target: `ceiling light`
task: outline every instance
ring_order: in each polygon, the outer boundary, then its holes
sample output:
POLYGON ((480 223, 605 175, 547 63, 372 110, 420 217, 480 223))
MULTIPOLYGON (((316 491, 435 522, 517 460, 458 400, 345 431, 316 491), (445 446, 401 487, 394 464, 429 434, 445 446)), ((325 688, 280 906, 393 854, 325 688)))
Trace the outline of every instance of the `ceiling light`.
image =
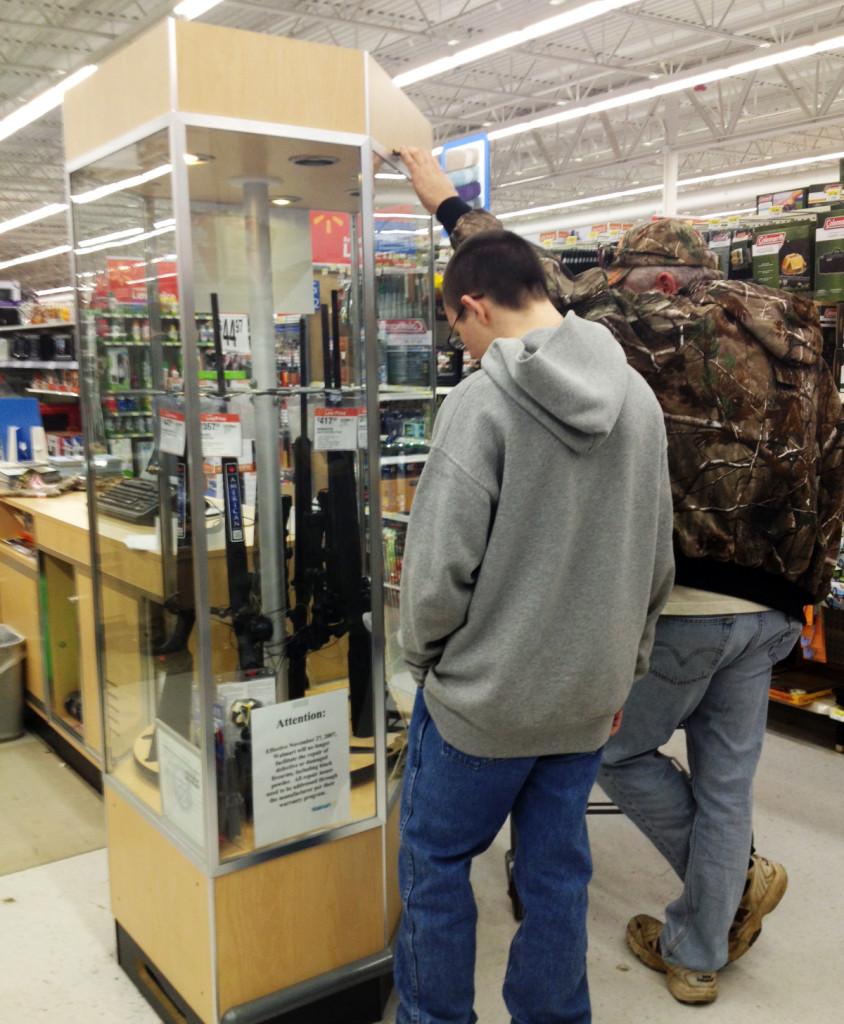
POLYGON ((141 234, 144 230, 138 226, 133 228, 127 229, 115 232, 82 240, 78 244, 83 247, 97 245, 100 243, 126 239, 141 234))
POLYGON ((175 218, 167 218, 162 220, 154 222, 153 227, 156 229, 168 227, 175 226, 176 222, 175 218))
POLYGON ((374 177, 380 180, 395 180, 404 181, 408 180, 405 175, 397 173, 377 172, 374 177))
POLYGON ((689 212, 686 216, 702 219, 710 219, 747 214, 756 214, 756 207, 754 207, 706 213, 701 213, 689 212))
POLYGON ((10 219, 0 223, 0 234, 4 233, 40 220, 65 212, 68 208, 67 204, 59 203, 53 203, 10 219))
POLYGON ((273 204, 281 207, 290 205, 301 201, 301 197, 292 195, 281 195, 272 199, 273 204))
POLYGON ((482 127, 490 127, 494 124, 493 123, 492 121, 486 121, 482 122, 482 127))
POLYGON ((662 190, 663 186, 659 184, 630 189, 589 197, 515 211, 499 214, 497 219, 502 220, 523 216, 530 216, 555 210, 564 209, 606 201, 636 195, 641 195, 662 190))
POLYGON ((184 162, 191 167, 208 163, 215 159, 213 155, 200 153, 199 154, 189 153, 184 153, 184 162))
POLYGON ((638 0, 591 0, 581 6, 535 23, 523 29, 507 33, 393 77, 393 84, 401 88, 449 71, 468 63, 474 62, 511 48, 522 45, 532 40, 558 32, 566 28, 585 22, 630 5, 638 0))
POLYGON ((726 66, 671 79, 661 84, 618 95, 610 95, 603 99, 493 131, 488 135, 491 141, 561 123, 577 120, 590 115, 649 101, 667 95, 767 68, 799 60, 844 47, 844 34, 811 44, 791 48, 726 66))
POLYGON ((87 65, 65 78, 59 83, 23 105, 0 121, 0 141, 4 140, 50 111, 61 105, 64 95, 71 89, 97 71, 97 65, 87 65))
POLYGON ((11 267, 66 254, 72 250, 68 244, 56 247, 9 260, 0 262, 0 271, 11 267))
POLYGON ((115 193, 137 187, 170 173, 172 166, 168 163, 139 174, 104 185, 96 187, 80 194, 71 196, 72 202, 78 204, 90 203, 115 193))
POLYGON ((455 46, 459 45, 460 40, 458 39, 452 39, 448 41, 447 45, 451 46, 455 46))
POLYGON ((831 153, 776 162, 728 171, 714 173, 678 181, 678 185, 688 186, 718 180, 733 178, 817 163, 830 162, 844 159, 844 151, 831 153))
POLYGON ((759 48, 764 48, 762 49, 770 48, 772 44, 769 42, 763 42, 759 44, 759 48))
POLYGON ((522 185, 533 182, 547 179, 550 175, 544 174, 535 176, 527 178, 520 178, 517 180, 503 183, 497 186, 497 188, 501 188, 510 187, 518 185, 522 185))
POLYGON ((390 220, 417 220, 430 221, 430 215, 424 214, 418 214, 402 212, 377 212, 373 214, 375 219, 390 220))
POLYGON ((64 286, 47 289, 35 290, 35 293, 38 297, 73 292, 75 287, 71 285, 64 286))
POLYGON ((647 76, 651 80, 655 80, 660 78, 662 74, 658 73, 652 73, 647 76))
POLYGON ((183 0, 172 9, 174 14, 188 20, 198 17, 219 4, 222 0, 183 0))

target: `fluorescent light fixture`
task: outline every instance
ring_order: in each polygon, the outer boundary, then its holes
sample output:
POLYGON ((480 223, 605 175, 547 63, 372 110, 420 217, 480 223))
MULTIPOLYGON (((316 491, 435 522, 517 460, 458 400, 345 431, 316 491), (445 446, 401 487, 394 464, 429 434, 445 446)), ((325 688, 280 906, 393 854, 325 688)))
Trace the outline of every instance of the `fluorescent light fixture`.
POLYGON ((499 214, 497 219, 502 220, 523 216, 530 216, 555 210, 571 208, 626 197, 662 191, 663 184, 645 186, 624 190, 552 204, 499 214))
POLYGON ((649 101, 667 95, 767 68, 800 60, 822 53, 844 48, 844 35, 839 35, 818 42, 775 52, 727 66, 671 79, 660 84, 619 95, 612 95, 600 100, 492 131, 488 134, 491 141, 582 118, 594 114, 649 101))
POLYGON ((72 292, 75 290, 73 284, 64 286, 47 289, 35 290, 35 294, 38 296, 46 296, 72 292))
POLYGON ((155 229, 159 229, 167 227, 174 227, 176 223, 175 218, 167 218, 162 220, 154 222, 153 226, 155 229))
POLYGON ((0 262, 0 270, 57 256, 63 255, 71 251, 70 245, 62 245, 50 249, 30 254, 9 260, 0 262))
POLYGON ((65 212, 68 208, 67 204, 59 203, 53 203, 10 219, 0 223, 0 234, 5 233, 46 218, 65 212))
POLYGON ((724 211, 702 213, 691 211, 681 215, 682 216, 698 219, 710 219, 747 214, 756 214, 756 206, 751 207, 724 211))
MULTIPOLYGON (((521 185, 537 181, 544 180, 550 176, 546 174, 523 178, 501 184, 496 188, 503 188, 512 187, 517 185, 521 185)), ((583 158, 573 158, 579 161, 583 158)))
POLYGON ((492 55, 585 22, 631 5, 639 0, 591 0, 578 7, 530 25, 523 29, 507 33, 398 75, 392 79, 394 85, 401 88, 452 70, 463 65, 483 59, 492 55))
POLYGON ((61 105, 64 95, 71 89, 92 75, 97 69, 96 65, 90 64, 69 75, 56 85, 52 87, 0 120, 0 142, 38 119, 50 111, 61 105))
POLYGON ((86 204, 119 192, 140 186, 170 173, 171 165, 167 163, 142 173, 104 185, 96 187, 80 194, 71 196, 72 202, 78 204, 86 204))
POLYGON ((417 214, 401 212, 377 212, 373 214, 375 219, 390 220, 422 220, 426 221, 430 220, 430 215, 417 214))
POLYGON ((374 175, 375 179, 384 180, 389 180, 408 181, 405 175, 397 173, 379 172, 374 175))
POLYGON ((713 181, 733 178, 762 173, 817 163, 837 161, 844 158, 844 151, 769 163, 767 164, 699 176, 678 181, 678 185, 688 186, 713 181))
POLYGON ((200 16, 219 4, 222 0, 183 0, 172 9, 174 14, 188 20, 195 18, 200 16))
POLYGON ((115 241, 122 239, 126 239, 143 233, 143 229, 139 227, 135 227, 119 231, 82 240, 78 243, 81 247, 94 246, 98 245, 99 243, 115 241))
MULTIPOLYGON (((844 158, 844 151, 842 151, 754 166, 678 180, 677 185, 681 188, 714 181, 766 173, 778 170, 818 163, 833 162, 844 158)), ((529 216, 550 211, 652 192, 662 191, 663 187, 661 183, 656 185, 652 185, 590 197, 499 214, 498 218, 502 220, 514 217, 529 216)))

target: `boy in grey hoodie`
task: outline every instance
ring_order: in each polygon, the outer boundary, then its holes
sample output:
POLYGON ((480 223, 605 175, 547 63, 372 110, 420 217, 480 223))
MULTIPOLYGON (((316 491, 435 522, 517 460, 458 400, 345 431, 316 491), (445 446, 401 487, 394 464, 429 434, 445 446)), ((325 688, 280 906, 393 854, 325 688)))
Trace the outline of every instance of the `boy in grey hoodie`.
POLYGON ((472 858, 488 847, 510 813, 520 835, 515 879, 526 914, 511 949, 503 995, 515 1024, 583 1024, 591 1019, 586 974, 586 894, 591 868, 584 811, 615 713, 649 662, 654 626, 673 584, 672 513, 662 412, 652 392, 605 327, 557 312, 547 296, 543 271, 529 243, 508 231, 481 232, 463 244, 448 266, 442 292, 447 316, 481 369, 453 390, 442 407, 408 527, 401 592, 403 652, 420 687, 412 719, 401 816, 400 881, 404 912, 396 950, 396 980, 400 998, 398 1024, 471 1024, 476 911, 468 877, 472 858))

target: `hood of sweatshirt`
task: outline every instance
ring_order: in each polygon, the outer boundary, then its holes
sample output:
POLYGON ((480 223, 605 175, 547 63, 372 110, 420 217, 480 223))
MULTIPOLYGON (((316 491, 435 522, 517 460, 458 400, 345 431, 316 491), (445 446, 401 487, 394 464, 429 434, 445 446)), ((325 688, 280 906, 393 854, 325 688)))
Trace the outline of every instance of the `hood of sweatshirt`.
POLYGON ((627 395, 631 371, 622 348, 605 326, 581 318, 569 311, 559 327, 538 329, 530 332, 520 339, 497 338, 484 355, 481 365, 491 379, 517 403, 574 452, 588 452, 603 442, 613 430, 627 395))

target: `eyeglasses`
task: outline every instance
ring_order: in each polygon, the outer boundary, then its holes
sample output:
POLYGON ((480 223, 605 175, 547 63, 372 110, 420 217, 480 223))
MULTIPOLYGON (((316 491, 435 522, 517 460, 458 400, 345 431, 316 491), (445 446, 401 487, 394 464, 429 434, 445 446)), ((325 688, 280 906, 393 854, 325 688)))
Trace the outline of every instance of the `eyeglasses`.
MULTIPOLYGON (((467 307, 462 305, 460 310, 451 325, 449 333, 447 338, 445 347, 463 348, 463 344, 456 332, 457 327, 460 321, 466 312, 467 307)), ((470 297, 477 300, 484 297, 484 293, 470 295, 470 297)))

